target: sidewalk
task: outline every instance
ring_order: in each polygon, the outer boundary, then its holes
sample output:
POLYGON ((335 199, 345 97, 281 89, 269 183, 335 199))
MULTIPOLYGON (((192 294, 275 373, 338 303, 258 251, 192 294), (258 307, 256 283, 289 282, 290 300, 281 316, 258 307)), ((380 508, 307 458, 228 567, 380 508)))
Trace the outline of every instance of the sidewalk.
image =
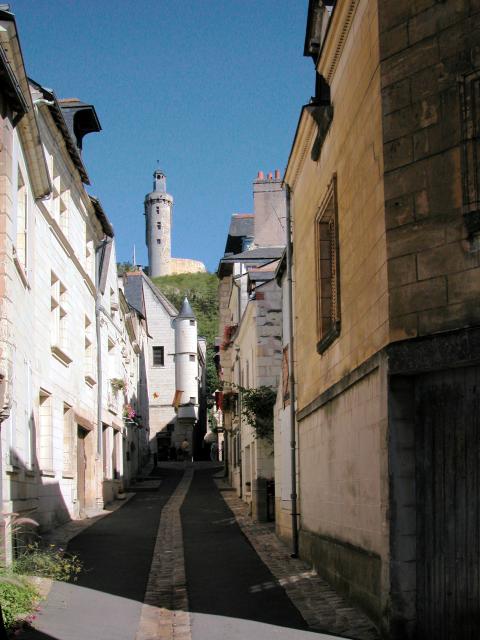
MULTIPOLYGON (((376 640, 380 637, 378 631, 368 617, 351 605, 302 560, 291 558, 289 549, 275 534, 272 524, 266 523, 254 523, 248 513, 248 507, 230 488, 223 478, 216 478, 215 481, 223 498, 233 513, 236 521, 263 562, 267 565, 274 576, 274 583, 282 585, 291 600, 308 624, 310 630, 332 634, 357 640, 376 640)), ((259 589, 269 589, 273 586, 267 583, 258 586, 259 589)))

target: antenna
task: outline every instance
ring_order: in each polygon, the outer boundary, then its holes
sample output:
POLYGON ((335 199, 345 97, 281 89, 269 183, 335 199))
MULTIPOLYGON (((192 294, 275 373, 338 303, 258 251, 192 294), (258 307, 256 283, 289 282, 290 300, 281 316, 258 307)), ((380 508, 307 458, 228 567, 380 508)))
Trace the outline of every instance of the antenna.
POLYGON ((135 269, 136 265, 136 251, 135 244, 133 244, 133 266, 135 269))

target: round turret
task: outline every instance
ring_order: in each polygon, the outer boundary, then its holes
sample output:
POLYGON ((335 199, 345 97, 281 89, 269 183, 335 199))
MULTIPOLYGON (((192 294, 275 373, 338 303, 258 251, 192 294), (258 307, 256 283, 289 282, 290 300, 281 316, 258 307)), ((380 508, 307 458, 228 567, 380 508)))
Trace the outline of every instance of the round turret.
POLYGON ((196 318, 190 305, 187 298, 185 298, 181 310, 175 320, 175 357, 176 389, 182 391, 182 395, 180 399, 180 405, 190 404, 198 405, 198 366, 197 343, 197 323, 196 318))

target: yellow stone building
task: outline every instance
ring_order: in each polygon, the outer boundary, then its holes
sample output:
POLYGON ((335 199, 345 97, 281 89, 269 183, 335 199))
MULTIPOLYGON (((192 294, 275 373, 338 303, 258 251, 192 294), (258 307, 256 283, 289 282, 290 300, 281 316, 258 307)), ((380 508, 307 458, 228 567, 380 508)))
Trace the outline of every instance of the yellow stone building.
POLYGON ((480 149, 478 119, 480 66, 478 25, 480 21, 478 2, 310 0, 304 54, 313 58, 316 72, 316 95, 303 107, 285 175, 293 217, 295 337, 299 481, 299 554, 312 561, 320 573, 359 603, 378 622, 386 636, 393 638, 466 638, 475 625, 474 582, 479 577, 479 486, 477 464, 480 447, 478 408, 479 397, 480 311, 478 153, 480 149))

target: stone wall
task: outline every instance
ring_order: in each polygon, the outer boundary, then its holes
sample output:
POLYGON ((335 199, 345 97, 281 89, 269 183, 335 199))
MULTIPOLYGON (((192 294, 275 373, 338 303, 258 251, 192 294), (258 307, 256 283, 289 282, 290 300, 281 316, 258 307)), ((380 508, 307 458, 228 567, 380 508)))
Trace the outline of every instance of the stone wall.
POLYGON ((178 258, 170 258, 169 263, 169 271, 170 275, 177 274, 185 273, 189 273, 206 272, 206 268, 204 264, 200 261, 190 259, 178 258))
POLYGON ((390 293, 389 313, 391 318, 390 339, 397 340, 471 325, 479 322, 480 266, 478 236, 478 187, 472 187, 478 170, 468 158, 476 146, 478 155, 478 132, 471 116, 480 106, 474 87, 480 76, 480 5, 476 0, 422 1, 388 1, 379 2, 379 12, 384 154, 385 164, 385 216, 387 231, 388 274, 390 293), (477 135, 477 142, 467 139, 477 135))
POLYGON ((317 130, 310 115, 304 115, 287 173, 287 179, 292 189, 292 203, 295 251, 296 357, 299 363, 297 375, 298 389, 298 406, 300 410, 311 402, 321 393, 384 346, 388 339, 388 303, 384 208, 382 146, 382 122, 376 1, 360 0, 353 3, 338 3, 328 33, 324 54, 316 68, 329 81, 334 115, 317 162, 310 158, 317 130), (318 340, 316 307, 317 303, 315 227, 315 219, 334 175, 337 183, 341 323, 339 338, 320 356, 316 349, 318 340), (342 10, 349 4, 355 5, 351 15, 342 10))
POLYGON ((299 486, 301 522, 300 540, 302 553, 313 562, 318 570, 341 589, 357 599, 376 617, 380 616, 382 596, 382 561, 388 560, 387 511, 388 492, 387 473, 387 405, 385 388, 386 380, 385 369, 380 366, 338 393, 315 411, 300 421, 298 446, 300 463, 299 486))

